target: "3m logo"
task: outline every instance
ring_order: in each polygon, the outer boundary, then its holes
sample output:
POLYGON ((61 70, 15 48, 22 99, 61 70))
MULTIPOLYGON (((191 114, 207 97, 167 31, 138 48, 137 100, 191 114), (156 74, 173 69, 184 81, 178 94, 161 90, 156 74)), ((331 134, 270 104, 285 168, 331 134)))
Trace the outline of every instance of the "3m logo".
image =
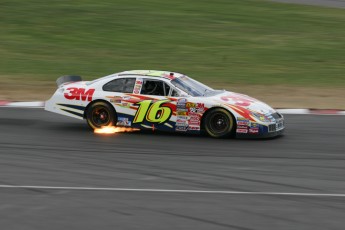
POLYGON ((87 101, 92 101, 92 97, 94 93, 95 89, 90 89, 86 91, 85 90, 84 88, 79 88, 71 87, 66 89, 67 92, 64 93, 64 97, 69 100, 80 100, 84 101, 89 100, 87 101))

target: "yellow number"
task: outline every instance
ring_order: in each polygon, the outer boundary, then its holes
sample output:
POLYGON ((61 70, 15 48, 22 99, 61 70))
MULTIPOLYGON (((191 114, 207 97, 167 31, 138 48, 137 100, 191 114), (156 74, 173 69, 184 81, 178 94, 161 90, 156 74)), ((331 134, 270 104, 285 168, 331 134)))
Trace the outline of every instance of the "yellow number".
POLYGON ((145 100, 136 104, 140 105, 139 106, 134 118, 133 123, 138 123, 143 122, 146 117, 147 122, 156 123, 162 123, 166 121, 170 118, 172 112, 171 108, 164 106, 160 106, 163 104, 169 102, 169 100, 163 100, 155 102, 152 105, 152 100, 145 100))
POLYGON ((149 109, 149 108, 151 104, 151 100, 145 100, 143 101, 142 101, 136 104, 140 105, 139 106, 139 107, 135 115, 135 117, 133 121, 133 123, 138 123, 143 122, 144 119, 148 109, 149 109))
POLYGON ((146 116, 146 120, 153 123, 162 123, 169 119, 171 114, 171 109, 168 107, 160 106, 164 103, 169 102, 169 100, 160 100, 162 101, 158 101, 153 104, 152 105, 149 109, 146 116))

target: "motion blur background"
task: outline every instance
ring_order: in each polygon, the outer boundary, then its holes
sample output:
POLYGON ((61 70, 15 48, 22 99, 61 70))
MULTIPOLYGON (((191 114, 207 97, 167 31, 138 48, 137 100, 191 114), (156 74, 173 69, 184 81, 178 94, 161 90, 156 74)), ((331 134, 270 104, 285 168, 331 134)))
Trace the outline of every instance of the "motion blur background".
MULTIPOLYGON (((73 229, 91 230, 110 229, 150 230, 154 229, 241 230, 307 230, 344 229, 345 221, 345 131, 345 116, 284 114, 286 123, 285 135, 279 138, 262 140, 217 139, 199 136, 150 132, 119 133, 112 135, 101 135, 88 132, 85 121, 74 119, 45 111, 41 108, 0 107, 0 229, 50 230, 73 229)), ((4 100, 32 101, 48 99, 56 89, 55 81, 60 75, 78 74, 87 80, 126 70, 137 69, 155 69, 182 72, 213 87, 245 93, 262 100, 277 108, 304 108, 345 109, 345 0, 280 0, 275 1, 253 0, 111 0, 0 0, 0 106, 4 100), (280 3, 296 2, 301 4, 280 3)))
POLYGON ((290 4, 259 0, 181 0, 167 1, 153 0, 137 1, 118 0, 114 1, 104 0, 49 0, 2 0, 0 4, 0 99, 24 101, 31 100, 47 100, 55 90, 55 79, 62 75, 77 74, 87 80, 126 70, 137 69, 152 69, 182 72, 215 88, 222 88, 251 95, 265 101, 277 108, 328 108, 345 109, 343 101, 345 97, 345 8, 333 8, 342 4, 334 5, 332 0, 316 1, 333 7, 290 4))

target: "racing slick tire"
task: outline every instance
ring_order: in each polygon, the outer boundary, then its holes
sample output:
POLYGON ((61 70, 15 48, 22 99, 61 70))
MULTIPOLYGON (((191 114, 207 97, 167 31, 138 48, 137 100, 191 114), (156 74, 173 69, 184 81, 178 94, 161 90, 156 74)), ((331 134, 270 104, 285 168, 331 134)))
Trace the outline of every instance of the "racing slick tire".
POLYGON ((102 128, 100 127, 107 126, 113 126, 116 124, 117 118, 116 112, 114 110, 108 103, 100 101, 91 104, 88 109, 86 115, 86 119, 88 124, 90 128, 95 129, 102 128))
POLYGON ((234 119, 230 112, 222 108, 215 108, 206 114, 204 126, 205 130, 209 136, 216 138, 223 138, 231 136, 234 134, 235 126, 234 119))

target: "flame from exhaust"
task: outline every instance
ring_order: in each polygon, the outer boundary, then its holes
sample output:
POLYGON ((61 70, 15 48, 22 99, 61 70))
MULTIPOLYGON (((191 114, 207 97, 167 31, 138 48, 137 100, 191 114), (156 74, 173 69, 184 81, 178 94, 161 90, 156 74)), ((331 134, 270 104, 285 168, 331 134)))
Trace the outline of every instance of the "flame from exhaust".
POLYGON ((94 129, 94 133, 101 134, 112 134, 122 132, 133 132, 140 131, 140 129, 126 127, 122 127, 106 126, 101 127, 103 128, 98 129, 94 129))

